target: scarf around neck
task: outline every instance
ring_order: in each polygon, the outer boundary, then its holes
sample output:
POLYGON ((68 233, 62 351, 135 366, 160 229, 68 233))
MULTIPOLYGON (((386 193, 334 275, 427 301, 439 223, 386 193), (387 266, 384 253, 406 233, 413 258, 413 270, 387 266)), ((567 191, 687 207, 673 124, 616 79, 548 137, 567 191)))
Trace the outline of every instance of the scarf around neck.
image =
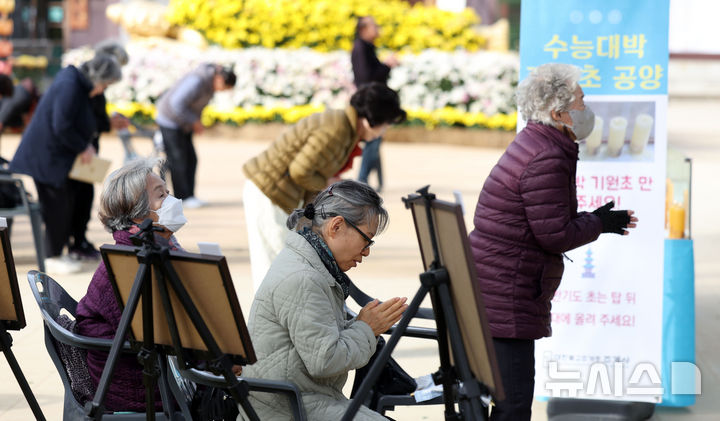
POLYGON ((298 232, 314 249, 325 267, 338 284, 341 286, 344 298, 347 299, 349 295, 349 291, 350 279, 345 273, 341 271, 328 246, 322 238, 308 227, 305 227, 302 231, 298 232))

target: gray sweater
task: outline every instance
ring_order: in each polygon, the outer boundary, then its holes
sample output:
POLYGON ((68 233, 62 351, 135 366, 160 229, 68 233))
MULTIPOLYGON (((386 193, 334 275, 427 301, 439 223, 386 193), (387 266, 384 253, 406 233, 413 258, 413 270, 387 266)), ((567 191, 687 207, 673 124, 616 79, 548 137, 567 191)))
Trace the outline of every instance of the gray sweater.
POLYGON ((191 132, 193 124, 200 119, 202 112, 214 95, 213 81, 215 74, 215 64, 203 64, 182 78, 159 99, 157 106, 158 114, 156 120, 158 125, 174 129, 180 129, 191 132))

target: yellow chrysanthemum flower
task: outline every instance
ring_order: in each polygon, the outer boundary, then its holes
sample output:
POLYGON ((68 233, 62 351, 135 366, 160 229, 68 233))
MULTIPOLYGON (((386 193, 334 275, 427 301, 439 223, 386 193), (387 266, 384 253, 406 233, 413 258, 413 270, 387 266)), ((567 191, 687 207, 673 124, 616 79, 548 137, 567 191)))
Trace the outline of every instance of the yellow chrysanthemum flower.
POLYGON ((237 48, 260 45, 270 47, 298 48, 306 46, 322 51, 351 50, 357 16, 373 15, 381 28, 381 35, 377 43, 379 47, 394 50, 407 50, 417 52, 427 48, 450 50, 461 48, 473 51, 485 44, 485 39, 471 28, 479 22, 479 18, 471 8, 458 14, 419 4, 412 6, 402 0, 346 0, 342 2, 331 0, 171 0, 168 17, 171 23, 190 27, 199 30, 211 41, 228 48, 237 48))

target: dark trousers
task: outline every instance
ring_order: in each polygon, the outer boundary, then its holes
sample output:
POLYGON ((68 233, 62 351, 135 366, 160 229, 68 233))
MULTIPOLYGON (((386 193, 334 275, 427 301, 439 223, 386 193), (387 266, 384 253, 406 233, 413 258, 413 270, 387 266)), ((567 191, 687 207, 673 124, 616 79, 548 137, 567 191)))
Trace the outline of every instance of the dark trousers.
POLYGON ((383 185, 382 168, 380 154, 380 147, 382 139, 383 138, 379 137, 366 143, 363 149, 362 160, 358 178, 359 182, 368 183, 369 176, 372 170, 376 170, 378 179, 378 192, 382 189, 383 185))
POLYGON ((78 246, 83 242, 87 240, 86 235, 88 223, 91 217, 92 207, 94 196, 94 188, 93 184, 83 182, 75 180, 68 179, 69 188, 73 190, 75 195, 75 202, 74 211, 71 216, 71 225, 69 235, 73 237, 73 245, 78 246))
POLYGON ((160 126, 160 128, 167 157, 167 161, 171 174, 174 196, 179 199, 185 199, 194 195, 195 178, 197 163, 197 158, 192 139, 194 133, 179 129, 172 129, 160 126))
POLYGON ((531 409, 534 390, 535 363, 534 356, 534 340, 503 338, 493 338, 494 345, 506 399, 495 403, 490 415, 490 421, 531 421, 531 409))
POLYGON ((68 240, 72 219, 75 209, 75 190, 70 187, 69 180, 66 179, 60 187, 42 183, 35 181, 39 201, 42 209, 41 212, 45 228, 45 243, 46 257, 56 257, 61 255, 64 247, 68 240))

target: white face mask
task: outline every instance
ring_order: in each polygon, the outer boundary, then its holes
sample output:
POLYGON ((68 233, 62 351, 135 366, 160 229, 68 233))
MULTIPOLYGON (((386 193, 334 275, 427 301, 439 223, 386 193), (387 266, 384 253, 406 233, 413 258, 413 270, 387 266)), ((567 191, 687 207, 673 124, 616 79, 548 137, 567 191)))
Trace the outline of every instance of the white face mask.
POLYGON ((593 130, 595 122, 595 117, 594 113, 590 107, 586 105, 584 110, 579 110, 573 109, 568 111, 573 122, 572 126, 564 125, 573 131, 577 140, 581 140, 587 138, 593 130))
POLYGON ((183 215, 182 201, 169 194, 163 201, 161 207, 157 211, 153 211, 158 215, 158 219, 157 224, 162 226, 173 232, 177 232, 181 228, 187 223, 187 218, 183 215))

